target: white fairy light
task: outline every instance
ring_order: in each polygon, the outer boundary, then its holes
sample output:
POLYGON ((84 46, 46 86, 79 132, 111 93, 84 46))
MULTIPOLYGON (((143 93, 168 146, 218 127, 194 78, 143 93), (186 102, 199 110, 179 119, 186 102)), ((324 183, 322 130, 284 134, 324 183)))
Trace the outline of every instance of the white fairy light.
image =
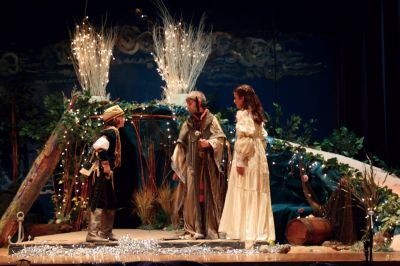
POLYGON ((198 28, 175 21, 170 14, 162 2, 158 2, 158 6, 160 11, 163 27, 154 27, 153 31, 154 51, 152 54, 158 67, 157 70, 161 77, 165 81, 164 92, 164 97, 167 102, 171 103, 177 95, 187 93, 193 90, 197 79, 211 51, 211 38, 209 34, 204 33, 204 18, 201 19, 198 28))
POLYGON ((105 31, 103 27, 101 28, 99 33, 95 32, 94 28, 90 26, 87 21, 88 19, 86 16, 85 20, 81 26, 77 25, 72 39, 71 46, 73 57, 73 65, 79 81, 83 90, 88 90, 92 96, 100 96, 107 97, 106 90, 105 88, 109 81, 109 68, 112 57, 112 52, 116 38, 116 34, 113 30, 105 31))

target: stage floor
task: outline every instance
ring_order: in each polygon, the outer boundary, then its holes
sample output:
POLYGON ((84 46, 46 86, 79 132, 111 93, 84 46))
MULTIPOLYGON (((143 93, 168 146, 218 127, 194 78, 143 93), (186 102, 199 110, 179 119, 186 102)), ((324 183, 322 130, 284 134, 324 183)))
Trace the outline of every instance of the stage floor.
MULTIPOLYGON (((330 247, 316 246, 292 246, 288 254, 270 253, 245 253, 252 250, 243 248, 251 243, 229 240, 175 240, 183 232, 179 231, 169 231, 126 229, 114 229, 114 233, 117 237, 147 243, 146 241, 156 240, 158 246, 156 254, 128 252, 118 252, 119 246, 115 243, 98 251, 96 247, 84 247, 85 243, 86 231, 75 232, 37 237, 31 241, 15 245, 0 249, 0 265, 16 265, 21 263, 42 265, 63 264, 129 264, 133 265, 143 261, 193 261, 207 264, 240 265, 308 265, 318 262, 326 262, 335 265, 365 265, 364 253, 347 250, 336 250, 330 247), (27 250, 37 248, 37 253, 28 253, 31 255, 9 255, 9 252, 27 250), (64 254, 59 252, 55 253, 51 249, 57 246, 67 247, 64 254), (198 248, 205 245, 214 249, 209 255, 206 250, 198 249, 194 251, 193 247, 198 248), (68 252, 79 248, 83 251, 81 255, 75 255, 68 252), (239 250, 239 253, 226 253, 226 247, 231 247, 231 250, 239 250), (222 246, 220 254, 215 254, 217 247, 222 246), (190 247, 186 252, 180 252, 181 248, 190 247), (168 254, 161 254, 157 251, 168 250, 168 254), (48 244, 46 253, 40 248, 48 244)), ((373 265, 400 265, 400 252, 375 252, 373 256, 373 265)), ((131 245, 130 251, 134 250, 131 245)))

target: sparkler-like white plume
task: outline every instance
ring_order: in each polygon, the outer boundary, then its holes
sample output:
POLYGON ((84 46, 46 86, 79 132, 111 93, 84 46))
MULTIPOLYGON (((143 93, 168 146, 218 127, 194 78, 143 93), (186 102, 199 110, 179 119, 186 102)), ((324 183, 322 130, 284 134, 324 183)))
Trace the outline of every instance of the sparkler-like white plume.
POLYGON ((111 59, 113 58, 112 53, 116 38, 115 30, 106 30, 102 26, 99 32, 96 32, 94 28, 88 22, 88 18, 86 17, 81 26, 77 25, 72 39, 71 46, 73 57, 73 65, 81 86, 83 90, 88 90, 92 96, 98 96, 108 98, 106 91, 106 87, 109 81, 109 71, 111 59))
POLYGON ((154 27, 153 31, 154 51, 153 55, 158 67, 157 69, 162 78, 165 82, 164 91, 164 97, 170 104, 179 94, 185 94, 191 91, 195 88, 196 81, 200 74, 211 51, 211 35, 204 32, 204 16, 200 21, 199 25, 196 29, 191 25, 183 24, 185 23, 175 21, 168 11, 163 3, 160 1, 157 2, 162 22, 162 27, 154 27))

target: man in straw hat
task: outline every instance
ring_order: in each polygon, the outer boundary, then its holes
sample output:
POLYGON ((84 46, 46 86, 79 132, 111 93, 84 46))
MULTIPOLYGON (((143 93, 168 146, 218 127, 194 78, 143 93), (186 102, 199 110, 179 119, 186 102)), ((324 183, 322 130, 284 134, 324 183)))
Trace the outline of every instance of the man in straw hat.
POLYGON ((218 232, 218 228, 223 206, 224 190, 223 185, 225 181, 220 168, 224 147, 224 143, 226 138, 217 119, 206 107, 206 97, 201 91, 191 91, 186 98, 186 102, 190 117, 186 120, 182 126, 172 158, 172 168, 175 172, 174 176, 174 180, 179 179, 181 181, 177 188, 177 196, 174 205, 174 214, 177 215, 180 205, 183 204, 183 215, 184 221, 185 237, 194 239, 209 238, 214 239, 219 238, 218 232))
POLYGON ((112 233, 116 207, 116 199, 113 181, 113 169, 120 166, 121 162, 121 143, 118 129, 124 126, 125 120, 124 112, 117 104, 105 110, 102 117, 105 124, 100 138, 97 139, 93 145, 93 147, 96 152, 99 164, 98 171, 95 171, 94 179, 90 197, 90 216, 86 241, 91 242, 105 242, 117 240, 112 233))

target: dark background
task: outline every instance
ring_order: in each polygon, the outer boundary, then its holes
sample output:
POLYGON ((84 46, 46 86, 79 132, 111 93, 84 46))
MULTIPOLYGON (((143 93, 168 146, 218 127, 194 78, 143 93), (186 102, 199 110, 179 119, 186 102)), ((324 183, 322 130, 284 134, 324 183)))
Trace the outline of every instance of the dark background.
MULTIPOLYGON (((372 0, 334 1, 294 0, 256 1, 250 0, 238 2, 221 0, 193 1, 163 1, 171 13, 182 17, 186 22, 197 21, 204 12, 207 26, 212 26, 212 32, 227 32, 233 34, 238 38, 250 37, 267 39, 274 35, 278 39, 291 34, 299 33, 313 35, 312 39, 300 39, 297 47, 305 53, 308 59, 322 62, 326 67, 320 74, 304 77, 289 77, 276 81, 259 79, 242 81, 254 85, 267 111, 271 111, 273 102, 279 102, 287 116, 295 112, 306 119, 314 117, 318 119, 319 137, 323 137, 330 133, 332 129, 344 126, 365 137, 365 152, 375 154, 392 165, 398 165, 397 153, 400 148, 399 110, 398 105, 399 96, 400 45, 399 41, 400 19, 400 1, 392 0, 372 0)), ((117 0, 109 1, 47 0, 17 1, 2 1, 0 12, 1 38, 0 51, 4 52, 27 53, 33 54, 44 47, 70 38, 69 33, 86 13, 94 23, 100 23, 106 18, 106 25, 135 24, 145 31, 148 24, 136 16, 135 9, 139 8, 151 19, 158 17, 156 9, 150 1, 117 0)), ((160 95, 160 80, 152 69, 146 77, 141 73, 136 76, 128 75, 130 69, 111 66, 109 89, 113 98, 128 100, 148 101, 160 95), (129 91, 139 84, 145 93, 141 96, 129 91), (149 78, 149 82, 130 81, 149 78)), ((216 100, 216 109, 232 105, 231 92, 234 87, 230 84, 224 88, 208 88, 203 76, 199 77, 199 87, 207 93, 223 92, 223 101, 216 100)), ((58 89, 67 89, 69 85, 58 89)), ((49 87, 46 91, 55 89, 49 87)))

